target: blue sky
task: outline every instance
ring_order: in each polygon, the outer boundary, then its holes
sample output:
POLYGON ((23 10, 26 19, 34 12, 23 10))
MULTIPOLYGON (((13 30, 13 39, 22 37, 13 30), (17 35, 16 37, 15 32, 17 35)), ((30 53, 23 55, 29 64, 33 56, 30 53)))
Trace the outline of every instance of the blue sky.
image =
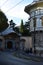
POLYGON ((22 18, 24 22, 28 20, 29 16, 27 13, 24 12, 24 9, 26 5, 30 4, 33 0, 0 0, 0 8, 5 13, 9 21, 10 20, 13 19, 13 21, 18 25, 20 25, 21 21, 22 18), (19 3, 20 2, 20 3, 19 3), (19 3, 19 4, 18 3, 19 3))

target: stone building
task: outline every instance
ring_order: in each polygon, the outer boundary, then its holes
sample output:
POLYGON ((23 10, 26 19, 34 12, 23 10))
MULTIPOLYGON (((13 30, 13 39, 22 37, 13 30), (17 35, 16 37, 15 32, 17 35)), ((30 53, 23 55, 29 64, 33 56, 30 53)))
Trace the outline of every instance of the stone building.
POLYGON ((33 48, 34 50, 34 46, 36 50, 40 52, 43 52, 43 0, 32 0, 34 1, 30 4, 24 7, 26 8, 24 9, 26 13, 30 15, 30 19, 29 17, 30 23, 30 30, 32 37, 32 39, 33 43, 32 41, 33 48))
POLYGON ((19 34, 16 33, 11 26, 9 26, 2 32, 0 32, 0 50, 5 50, 6 49, 11 50, 15 50, 19 48, 19 44, 20 38, 19 34))
POLYGON ((0 10, 0 50, 4 50, 8 49, 9 50, 18 50, 19 48, 19 43, 20 37, 19 33, 15 32, 14 25, 15 27, 15 23, 13 23, 13 20, 9 21, 9 25, 8 22, 8 20, 5 14, 0 10))

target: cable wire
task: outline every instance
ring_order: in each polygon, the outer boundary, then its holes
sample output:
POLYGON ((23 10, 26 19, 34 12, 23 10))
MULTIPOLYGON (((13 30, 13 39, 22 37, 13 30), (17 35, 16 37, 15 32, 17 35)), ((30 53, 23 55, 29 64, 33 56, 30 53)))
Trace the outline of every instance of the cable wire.
POLYGON ((7 0, 1 5, 1 7, 5 5, 7 1, 8 3, 8 0, 7 0))
POLYGON ((25 0, 22 0, 15 5, 6 11, 5 13, 9 12, 9 11, 17 6, 22 2, 25 0))

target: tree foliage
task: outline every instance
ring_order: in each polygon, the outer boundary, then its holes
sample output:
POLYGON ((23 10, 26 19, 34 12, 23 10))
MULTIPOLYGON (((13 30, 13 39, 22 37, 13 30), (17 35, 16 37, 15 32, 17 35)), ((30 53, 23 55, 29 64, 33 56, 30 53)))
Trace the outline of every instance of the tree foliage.
POLYGON ((21 20, 20 32, 21 32, 22 36, 30 36, 31 35, 29 31, 30 27, 29 29, 30 25, 29 22, 25 22, 25 26, 23 23, 23 20, 21 20))
POLYGON ((20 28, 16 27, 13 29, 18 33, 20 33, 19 29, 20 28))
POLYGON ((25 21, 24 30, 24 36, 31 36, 30 29, 30 22, 28 20, 26 23, 25 21))
POLYGON ((20 31, 22 34, 24 31, 24 29, 23 20, 21 20, 20 31))
POLYGON ((14 23, 12 19, 9 21, 11 27, 14 29, 16 24, 14 23))
POLYGON ((4 13, 1 11, 0 12, 0 32, 4 31, 8 26, 7 20, 8 22, 8 20, 4 13))

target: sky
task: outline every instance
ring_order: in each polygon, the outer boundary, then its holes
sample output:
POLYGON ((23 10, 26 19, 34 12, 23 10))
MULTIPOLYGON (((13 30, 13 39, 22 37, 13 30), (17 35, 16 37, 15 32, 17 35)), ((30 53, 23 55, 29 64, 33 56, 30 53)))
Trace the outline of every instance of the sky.
POLYGON ((32 0, 0 0, 0 9, 4 12, 10 22, 11 18, 14 22, 15 23, 18 25, 20 25, 21 21, 22 18, 25 23, 28 19, 29 17, 29 16, 24 10, 25 6, 31 3, 32 2, 34 1, 32 0))

